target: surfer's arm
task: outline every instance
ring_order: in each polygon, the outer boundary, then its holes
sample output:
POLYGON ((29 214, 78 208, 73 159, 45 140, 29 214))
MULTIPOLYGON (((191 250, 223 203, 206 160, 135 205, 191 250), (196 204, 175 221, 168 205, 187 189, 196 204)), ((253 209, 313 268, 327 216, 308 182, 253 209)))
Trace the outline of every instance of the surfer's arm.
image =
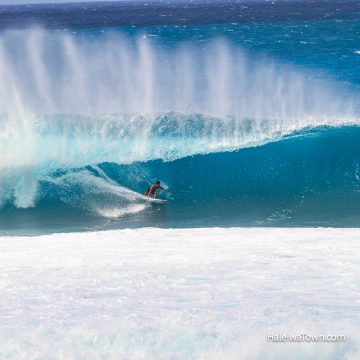
POLYGON ((150 196, 153 190, 153 186, 151 186, 148 192, 148 198, 150 198, 150 196))

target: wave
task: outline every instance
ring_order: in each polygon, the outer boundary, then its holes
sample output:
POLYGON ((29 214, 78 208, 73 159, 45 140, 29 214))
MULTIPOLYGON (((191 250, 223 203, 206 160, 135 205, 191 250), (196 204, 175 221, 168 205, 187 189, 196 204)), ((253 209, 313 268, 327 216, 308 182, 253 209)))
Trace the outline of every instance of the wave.
POLYGON ((2 154, 0 161, 0 182, 2 190, 0 204, 10 200, 19 208, 31 207, 36 205, 39 181, 55 173, 67 173, 79 169, 104 163, 129 164, 157 160, 170 161, 196 155, 232 151, 261 145, 282 139, 288 136, 296 136, 303 128, 297 129, 297 124, 281 125, 267 121, 259 122, 234 118, 217 118, 206 116, 168 113, 157 116, 126 116, 114 115, 82 116, 77 115, 33 116, 21 124, 6 117, 1 124, 1 137, 0 150, 2 154))
POLYGON ((200 227, 203 222, 214 225, 247 225, 340 226, 358 226, 360 219, 360 147, 358 142, 360 127, 356 126, 324 127, 295 132, 279 141, 228 153, 216 153, 183 158, 172 162, 155 161, 133 165, 102 164, 103 169, 113 178, 122 184, 139 192, 150 182, 158 177, 165 181, 172 194, 162 194, 174 198, 167 205, 167 222, 173 225, 179 223, 196 224, 200 227))
POLYGON ((12 216, 23 216, 23 225, 41 217, 41 221, 49 226, 54 223, 67 224, 74 222, 74 228, 149 226, 260 226, 358 226, 360 219, 360 148, 358 142, 360 127, 356 126, 324 127, 294 132, 278 141, 235 151, 185 157, 172 161, 155 160, 121 165, 108 162, 76 169, 58 171, 39 179, 37 191, 36 207, 19 211, 9 202, 2 208, 1 227, 6 227, 12 216), (158 177, 169 191, 159 195, 169 200, 166 206, 146 204, 140 194, 158 177))
MULTIPOLYGON (((115 30, 110 34, 94 33, 90 31, 73 34, 37 29, 25 31, 6 31, 0 33, 0 75, 3 80, 0 85, 0 205, 2 214, 13 209, 47 208, 55 205, 77 209, 97 216, 115 218, 137 213, 147 213, 147 208, 132 190, 139 192, 162 173, 161 168, 172 169, 186 185, 187 169, 198 155, 203 156, 196 166, 206 174, 209 185, 204 184, 191 195, 196 203, 219 200, 212 191, 220 183, 218 191, 226 199, 230 199, 237 187, 228 185, 241 183, 241 193, 254 182, 250 177, 229 167, 220 167, 223 179, 218 179, 214 186, 214 175, 206 170, 218 155, 226 165, 231 157, 242 158, 246 148, 255 147, 264 148, 274 141, 284 144, 287 138, 303 138, 316 129, 328 126, 342 130, 359 124, 359 95, 346 84, 245 51, 232 43, 223 39, 207 40, 200 47, 190 42, 166 43, 158 39, 149 39, 146 35, 129 37, 115 30), (201 189, 206 189, 212 195, 207 197, 201 189), (229 193, 223 187, 232 189, 229 193)), ((286 187, 288 174, 277 174, 282 169, 292 165, 275 165, 273 176, 286 187)), ((254 166, 248 172, 255 180, 263 170, 254 166)), ((188 178, 189 184, 202 178, 202 173, 195 178, 188 178)), ((262 183, 257 183, 258 188, 273 192, 262 183)), ((175 188, 185 188, 182 182, 171 185, 175 188)), ((181 203, 181 193, 174 202, 174 206, 181 203)), ((165 182, 170 175, 165 172, 162 177, 165 182)), ((261 164, 260 159, 252 158, 253 163, 261 164)), ((290 153, 298 153, 295 147, 290 153)))

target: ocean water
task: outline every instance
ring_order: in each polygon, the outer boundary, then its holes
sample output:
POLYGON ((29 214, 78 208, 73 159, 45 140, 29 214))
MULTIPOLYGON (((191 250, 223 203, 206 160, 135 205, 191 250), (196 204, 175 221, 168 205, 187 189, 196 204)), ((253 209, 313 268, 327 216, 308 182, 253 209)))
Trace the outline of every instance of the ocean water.
POLYGON ((137 227, 278 226, 314 227, 319 226, 358 227, 360 219, 360 126, 360 42, 360 4, 352 1, 307 1, 303 2, 233 3, 229 2, 153 3, 109 3, 9 6, 0 7, 0 234, 24 234, 137 227), (169 201, 164 205, 146 204, 139 195, 155 180, 161 180, 169 191, 158 194, 169 201))
POLYGON ((52 5, 0 6, 0 359, 309 359, 359 360, 360 350, 359 296, 360 146, 360 5, 359 1, 159 2, 122 2, 52 5), (276 343, 267 340, 269 335, 342 336, 346 341, 276 343), (140 195, 157 179, 169 190, 158 194, 167 204, 148 204, 140 195))

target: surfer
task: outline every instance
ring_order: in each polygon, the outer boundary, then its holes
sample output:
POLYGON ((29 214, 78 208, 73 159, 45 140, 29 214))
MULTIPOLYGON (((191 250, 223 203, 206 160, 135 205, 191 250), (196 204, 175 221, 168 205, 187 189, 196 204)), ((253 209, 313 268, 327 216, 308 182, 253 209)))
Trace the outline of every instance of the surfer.
POLYGON ((167 191, 161 186, 160 181, 156 181, 156 183, 149 187, 147 191, 143 194, 145 195, 149 197, 150 197, 151 194, 153 194, 153 198, 155 199, 157 195, 157 190, 160 189, 167 191))

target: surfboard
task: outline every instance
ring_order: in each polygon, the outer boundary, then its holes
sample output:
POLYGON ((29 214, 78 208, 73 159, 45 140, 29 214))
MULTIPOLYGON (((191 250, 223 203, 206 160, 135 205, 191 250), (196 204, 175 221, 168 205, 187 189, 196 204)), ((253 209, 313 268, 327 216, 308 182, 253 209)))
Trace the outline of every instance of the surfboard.
POLYGON ((151 197, 143 196, 142 194, 142 198, 147 201, 149 202, 158 203, 166 203, 167 201, 167 200, 155 198, 155 199, 151 197))

